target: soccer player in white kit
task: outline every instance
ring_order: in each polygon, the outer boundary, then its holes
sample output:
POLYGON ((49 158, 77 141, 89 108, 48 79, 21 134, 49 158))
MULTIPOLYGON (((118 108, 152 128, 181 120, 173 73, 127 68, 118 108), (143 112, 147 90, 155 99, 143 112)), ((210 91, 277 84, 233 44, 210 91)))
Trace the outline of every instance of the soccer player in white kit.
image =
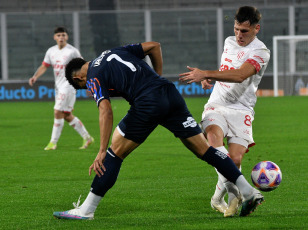
MULTIPOLYGON (((225 39, 224 50, 221 59, 221 65, 219 70, 201 70, 197 68, 186 67, 191 71, 186 73, 180 74, 180 80, 188 83, 197 82, 201 82, 204 89, 208 89, 212 87, 211 81, 216 80, 213 90, 207 103, 205 104, 200 125, 208 140, 210 145, 230 156, 239 169, 244 155, 254 143, 252 132, 252 122, 254 119, 254 107, 257 99, 256 94, 259 84, 270 59, 270 52, 264 44, 256 36, 260 29, 260 24, 261 14, 255 7, 245 6, 239 8, 235 15, 234 30, 235 36, 231 36, 225 39), (224 145, 224 137, 227 141, 228 151, 224 145)), ((215 192, 211 199, 211 205, 213 209, 223 213, 225 217, 233 216, 236 214, 241 203, 241 196, 236 186, 218 173, 218 180, 215 192), (224 197, 228 192, 228 204, 225 202, 224 197)))
POLYGON ((29 80, 29 85, 32 87, 39 77, 45 73, 48 67, 52 66, 53 68, 55 80, 55 96, 54 117, 54 121, 50 143, 43 149, 48 150, 55 150, 57 147, 57 143, 60 137, 64 124, 64 120, 68 122, 79 134, 83 139, 83 143, 80 149, 85 149, 95 140, 89 134, 82 122, 75 116, 72 113, 76 99, 76 91, 65 78, 65 67, 68 62, 74 58, 81 57, 79 50, 67 43, 68 37, 67 29, 63 27, 57 27, 54 31, 54 39, 57 44, 49 48, 46 53, 42 63, 33 76, 29 80))

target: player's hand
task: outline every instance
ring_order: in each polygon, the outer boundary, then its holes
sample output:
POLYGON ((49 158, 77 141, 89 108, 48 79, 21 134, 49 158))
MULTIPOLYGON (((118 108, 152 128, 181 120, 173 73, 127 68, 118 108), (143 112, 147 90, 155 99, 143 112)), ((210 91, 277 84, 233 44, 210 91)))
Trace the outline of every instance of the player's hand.
POLYGON ((31 77, 29 80, 29 86, 30 84, 31 88, 36 81, 36 78, 35 77, 31 77))
POLYGON ((213 83, 212 85, 211 82, 213 80, 209 79, 204 79, 206 80, 201 81, 202 88, 205 89, 209 89, 213 87, 213 83))
POLYGON ((93 163, 89 168, 89 175, 91 175, 92 169, 93 169, 98 177, 100 177, 105 174, 104 173, 106 170, 105 166, 103 164, 104 161, 106 156, 106 151, 102 151, 104 152, 99 152, 96 157, 93 163))
POLYGON ((187 69, 191 71, 184 73, 178 75, 182 77, 179 80, 183 82, 185 81, 189 84, 193 82, 200 82, 205 79, 204 72, 201 70, 197 68, 194 68, 187 66, 187 69))

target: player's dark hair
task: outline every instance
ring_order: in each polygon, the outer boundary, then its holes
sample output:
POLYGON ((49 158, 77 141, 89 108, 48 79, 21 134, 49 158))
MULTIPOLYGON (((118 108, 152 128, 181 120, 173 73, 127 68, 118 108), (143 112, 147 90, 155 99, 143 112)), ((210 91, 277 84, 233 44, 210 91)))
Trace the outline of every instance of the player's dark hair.
POLYGON ((79 86, 78 81, 73 79, 73 76, 74 72, 79 71, 81 68, 86 62, 84 59, 80 58, 73 58, 67 65, 65 71, 65 76, 69 83, 76 89, 81 89, 83 88, 79 86))
POLYGON ((238 23, 242 23, 246 21, 249 21, 250 25, 253 25, 258 24, 262 16, 261 15, 257 8, 250 6, 243 6, 238 9, 234 18, 238 23))
POLYGON ((68 35, 68 32, 66 28, 64 27, 57 27, 56 29, 55 27, 54 34, 61 33, 67 33, 68 35))

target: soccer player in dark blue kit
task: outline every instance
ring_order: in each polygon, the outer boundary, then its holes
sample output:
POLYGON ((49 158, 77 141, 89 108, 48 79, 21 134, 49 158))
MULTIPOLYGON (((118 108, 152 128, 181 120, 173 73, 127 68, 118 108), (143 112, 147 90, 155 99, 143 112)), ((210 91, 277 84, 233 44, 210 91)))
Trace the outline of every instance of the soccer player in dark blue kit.
POLYGON ((74 203, 75 208, 67 211, 52 213, 56 218, 71 219, 93 219, 95 211, 100 201, 116 181, 123 160, 136 148, 145 141, 148 136, 158 125, 162 125, 169 130, 182 141, 184 145, 198 157, 213 166, 230 181, 236 184, 244 198, 240 216, 248 216, 264 200, 262 194, 251 186, 249 184, 230 158, 223 153, 209 146, 201 130, 189 111, 184 100, 175 87, 173 83, 162 77, 162 56, 160 44, 156 42, 146 42, 142 43, 120 47, 105 51, 98 57, 92 61, 88 62, 80 58, 73 59, 66 67, 66 79, 77 89, 87 89, 91 92, 99 110, 100 144, 100 149, 93 163, 89 168, 89 176, 94 169, 96 175, 92 183, 90 192, 81 206, 74 203), (120 122, 113 133, 110 148, 107 147, 111 136, 113 124, 113 113, 110 101, 111 96, 121 96, 127 100, 131 106, 127 114, 120 122), (143 60, 146 55, 150 57, 153 69, 143 60))

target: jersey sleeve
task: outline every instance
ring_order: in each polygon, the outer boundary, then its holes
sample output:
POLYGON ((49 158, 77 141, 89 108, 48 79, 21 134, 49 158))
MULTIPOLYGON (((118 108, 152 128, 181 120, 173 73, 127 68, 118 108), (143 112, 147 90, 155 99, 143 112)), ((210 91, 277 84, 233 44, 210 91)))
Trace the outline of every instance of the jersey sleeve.
POLYGON ((97 106, 99 106, 99 104, 102 100, 106 99, 110 100, 109 97, 109 93, 107 89, 105 88, 103 83, 97 78, 92 78, 88 80, 86 85, 93 98, 96 102, 97 106))
POLYGON ((125 49, 129 52, 133 54, 135 56, 141 59, 144 59, 145 57, 143 49, 141 43, 136 43, 138 44, 132 44, 124 46, 122 47, 125 49))
POLYGON ((51 66, 50 53, 50 49, 48 49, 43 60, 42 64, 47 67, 51 66))
POLYGON ((73 58, 82 58, 82 56, 80 52, 76 47, 75 50, 73 58))
POLYGON ((248 58, 245 62, 252 64, 255 68, 258 73, 263 67, 266 67, 270 59, 270 54, 269 50, 265 49, 259 49, 252 51, 248 58))

